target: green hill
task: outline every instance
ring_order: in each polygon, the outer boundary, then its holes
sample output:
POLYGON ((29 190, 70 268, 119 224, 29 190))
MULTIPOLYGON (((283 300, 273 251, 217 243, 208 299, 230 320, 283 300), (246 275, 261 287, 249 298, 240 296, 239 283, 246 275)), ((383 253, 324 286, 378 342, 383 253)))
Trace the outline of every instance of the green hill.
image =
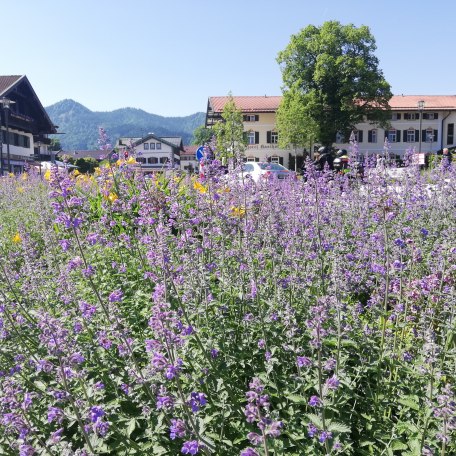
POLYGON ((104 127, 113 145, 119 137, 141 137, 152 132, 158 136, 178 136, 183 138, 184 145, 191 144, 194 129, 205 123, 205 113, 201 112, 182 117, 165 117, 148 113, 142 110, 133 108, 123 108, 108 112, 97 112, 91 111, 82 105, 69 98, 45 108, 53 123, 59 126, 58 130, 61 134, 54 136, 60 140, 62 150, 89 150, 98 148, 98 127, 104 127))

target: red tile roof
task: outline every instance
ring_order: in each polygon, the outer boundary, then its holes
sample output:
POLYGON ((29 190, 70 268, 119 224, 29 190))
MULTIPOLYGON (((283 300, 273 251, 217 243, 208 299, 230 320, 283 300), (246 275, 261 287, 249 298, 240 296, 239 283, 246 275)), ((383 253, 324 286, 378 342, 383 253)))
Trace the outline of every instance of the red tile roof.
POLYGON ((0 95, 2 95, 12 86, 24 76, 18 75, 11 75, 9 76, 0 76, 0 95))
POLYGON ((393 110, 402 109, 410 109, 415 110, 418 106, 418 101, 424 100, 424 110, 452 109, 456 109, 456 95, 395 95, 390 99, 389 104, 393 110))
POLYGON ((195 145, 187 145, 185 146, 184 147, 184 154, 190 154, 194 155, 196 154, 196 150, 201 146, 195 145))
MULTIPOLYGON (((237 108, 244 112, 274 112, 278 109, 282 96, 265 96, 236 96, 232 97, 237 108)), ((210 97, 209 102, 210 106, 214 112, 222 112, 225 105, 228 101, 230 97, 224 96, 226 97, 210 97)))
MULTIPOLYGON (((392 110, 407 109, 414 110, 418 109, 417 105, 420 100, 425 101, 424 110, 439 110, 456 109, 456 95, 394 95, 389 102, 392 110)), ((280 104, 282 96, 234 96, 233 99, 237 108, 244 112, 275 112, 280 104)), ((209 97, 209 104, 214 112, 218 113, 222 112, 225 105, 230 98, 226 96, 224 97, 209 97)))

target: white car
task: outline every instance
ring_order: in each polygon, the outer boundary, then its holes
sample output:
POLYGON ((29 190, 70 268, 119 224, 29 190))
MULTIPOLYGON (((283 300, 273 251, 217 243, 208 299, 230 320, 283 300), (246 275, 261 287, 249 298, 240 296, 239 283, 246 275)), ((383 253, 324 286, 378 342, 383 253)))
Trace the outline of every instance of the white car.
POLYGON ((255 182, 260 182, 273 179, 288 179, 294 177, 294 173, 290 171, 282 165, 276 163, 262 162, 247 162, 242 165, 242 169, 236 170, 235 174, 238 181, 244 180, 251 179, 255 182))

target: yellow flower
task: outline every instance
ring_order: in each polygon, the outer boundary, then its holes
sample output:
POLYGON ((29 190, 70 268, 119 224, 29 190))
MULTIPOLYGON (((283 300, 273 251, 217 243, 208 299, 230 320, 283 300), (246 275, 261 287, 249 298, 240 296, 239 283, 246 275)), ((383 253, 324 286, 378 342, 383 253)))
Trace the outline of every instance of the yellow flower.
POLYGON ((121 166, 123 164, 123 160, 119 159, 118 159, 115 164, 117 165, 115 166, 121 166))
POLYGON ((51 175, 51 171, 49 170, 47 170, 44 174, 44 179, 48 181, 50 180, 51 175))
POLYGON ((194 189, 201 193, 206 193, 207 191, 207 187, 206 187, 199 182, 197 181, 195 181, 194 184, 194 189))
POLYGON ((28 173, 24 172, 23 174, 22 172, 21 179, 23 180, 27 180, 28 178, 28 173))
POLYGON ((242 206, 239 207, 233 206, 230 209, 232 217, 233 216, 238 217, 242 217, 244 216, 246 211, 244 207, 242 206))
POLYGON ((126 161, 126 163, 132 165, 130 164, 135 164, 137 163, 135 158, 133 157, 129 157, 126 161))
POLYGON ((11 177, 15 177, 15 174, 13 173, 8 173, 8 176, 11 177))
POLYGON ((112 203, 116 201, 118 198, 117 194, 113 192, 110 192, 106 198, 107 199, 112 203))
POLYGON ((22 187, 18 187, 17 189, 18 193, 23 193, 24 192, 24 188, 22 187))
POLYGON ((98 167, 94 169, 94 173, 97 177, 98 176, 101 174, 101 171, 99 167, 98 167))
POLYGON ((17 232, 13 238, 12 239, 13 242, 15 243, 19 243, 23 240, 22 239, 19 233, 17 232))
POLYGON ((80 175, 81 174, 77 169, 75 170, 74 170, 72 174, 74 175, 72 176, 76 176, 75 177, 80 175))

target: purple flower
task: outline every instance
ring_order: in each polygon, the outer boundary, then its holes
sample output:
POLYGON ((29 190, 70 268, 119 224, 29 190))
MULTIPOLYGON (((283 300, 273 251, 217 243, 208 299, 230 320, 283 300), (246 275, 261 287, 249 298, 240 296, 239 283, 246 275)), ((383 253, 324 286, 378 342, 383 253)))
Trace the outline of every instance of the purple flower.
POLYGON ((99 435, 103 437, 106 435, 109 429, 109 423, 105 421, 101 421, 96 423, 96 430, 98 434, 99 435))
POLYGON ((211 357, 214 358, 216 358, 218 356, 219 352, 219 350, 215 349, 214 347, 212 350, 211 348, 210 354, 211 352, 211 357))
POLYGON ((180 419, 171 419, 170 433, 170 437, 173 441, 176 437, 179 438, 183 438, 186 434, 186 430, 185 423, 180 419))
POLYGON ((260 339, 258 342, 258 348, 263 349, 265 348, 266 344, 264 339, 260 339))
POLYGON ((240 456, 259 456, 258 452, 254 449, 250 447, 247 448, 241 451, 240 456))
POLYGON ((90 420, 92 423, 96 423, 99 419, 105 415, 105 414, 104 410, 100 407, 96 406, 94 406, 90 408, 90 412, 89 416, 90 420))
POLYGON ((205 394, 203 393, 192 392, 189 400, 188 403, 191 408, 193 412, 197 412, 202 406, 206 405, 207 402, 205 394))
POLYGON ((182 454, 189 454, 193 455, 198 454, 199 450, 199 445, 198 441, 194 440, 192 441, 186 441, 183 445, 181 451, 182 454))
POLYGON ((170 396, 158 396, 157 399, 157 403, 156 405, 157 409, 162 409, 162 408, 166 409, 170 409, 173 407, 174 403, 174 401, 172 397, 170 396))
POLYGON ((322 403, 319 397, 314 395, 313 394, 308 402, 310 406, 315 407, 319 407, 323 404, 322 403))
POLYGON ((307 429, 309 437, 313 438, 318 433, 318 429, 315 425, 311 424, 309 424, 307 429))
POLYGON ((262 444, 263 440, 262 434, 261 436, 260 434, 253 432, 251 432, 247 434, 247 438, 249 439, 252 444, 258 446, 262 444))
POLYGON ((35 450, 32 446, 25 444, 21 444, 19 447, 19 456, 32 456, 35 454, 35 450))
POLYGON ((340 383, 340 382, 336 375, 333 375, 333 376, 327 379, 325 385, 326 383, 326 387, 330 390, 335 390, 339 387, 340 383))
POLYGON ((307 357, 303 356, 298 356, 296 360, 298 367, 309 367, 312 365, 312 361, 307 357))
POLYGON ((56 407, 49 407, 48 410, 47 419, 48 423, 52 423, 54 421, 58 422, 60 424, 63 420, 64 416, 62 411, 60 408, 56 407))
POLYGON ((332 438, 332 433, 327 431, 322 431, 319 435, 318 440, 319 438, 320 443, 324 443, 327 440, 332 438))
POLYGON ((109 302, 113 303, 114 302, 119 302, 122 300, 123 296, 123 292, 119 289, 118 289, 114 291, 109 295, 109 302))

